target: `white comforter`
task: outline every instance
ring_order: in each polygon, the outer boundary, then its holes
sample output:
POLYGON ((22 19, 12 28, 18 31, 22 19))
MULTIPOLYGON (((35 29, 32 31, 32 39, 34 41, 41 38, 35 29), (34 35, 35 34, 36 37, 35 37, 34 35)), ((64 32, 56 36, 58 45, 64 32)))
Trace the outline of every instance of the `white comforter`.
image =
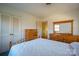
POLYGON ((39 38, 31 41, 30 41, 19 44, 13 46, 10 51, 9 54, 9 56, 68 56, 72 55, 72 51, 70 49, 69 44, 55 41, 48 40, 46 39, 39 38))

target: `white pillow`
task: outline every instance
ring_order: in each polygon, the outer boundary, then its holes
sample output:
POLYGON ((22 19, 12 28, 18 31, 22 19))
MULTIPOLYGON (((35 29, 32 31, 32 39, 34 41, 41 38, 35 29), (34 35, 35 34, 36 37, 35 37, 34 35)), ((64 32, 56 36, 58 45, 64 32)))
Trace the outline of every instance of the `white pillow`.
POLYGON ((71 48, 72 51, 73 49, 73 55, 79 56, 79 42, 74 42, 70 44, 71 48))

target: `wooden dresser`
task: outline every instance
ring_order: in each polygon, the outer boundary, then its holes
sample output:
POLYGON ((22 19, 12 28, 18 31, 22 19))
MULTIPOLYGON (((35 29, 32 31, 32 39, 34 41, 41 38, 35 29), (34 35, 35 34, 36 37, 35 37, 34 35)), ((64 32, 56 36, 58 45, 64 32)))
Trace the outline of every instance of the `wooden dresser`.
POLYGON ((32 40, 38 38, 37 31, 36 29, 25 29, 25 40, 27 41, 32 40))
POLYGON ((51 34, 49 35, 51 40, 53 40, 63 42, 68 43, 75 42, 79 42, 79 35, 75 35, 67 34, 51 34))

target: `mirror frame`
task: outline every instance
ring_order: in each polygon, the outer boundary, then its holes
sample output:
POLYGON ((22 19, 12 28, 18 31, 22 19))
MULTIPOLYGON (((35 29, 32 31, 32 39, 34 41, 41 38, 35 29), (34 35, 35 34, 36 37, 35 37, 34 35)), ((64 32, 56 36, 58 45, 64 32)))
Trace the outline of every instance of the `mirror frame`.
POLYGON ((71 25, 71 33, 67 33, 70 34, 74 35, 73 34, 73 20, 67 20, 65 21, 59 21, 53 22, 53 32, 56 33, 55 30, 54 26, 56 25, 54 24, 59 24, 66 23, 70 23, 71 25))

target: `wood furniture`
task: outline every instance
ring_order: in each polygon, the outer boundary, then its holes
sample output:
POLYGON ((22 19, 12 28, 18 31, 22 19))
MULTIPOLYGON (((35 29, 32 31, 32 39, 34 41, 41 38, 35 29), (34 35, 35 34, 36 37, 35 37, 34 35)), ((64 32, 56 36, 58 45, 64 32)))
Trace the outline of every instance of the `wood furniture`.
POLYGON ((55 34, 51 34, 49 35, 51 40, 53 40, 63 42, 68 43, 75 42, 79 42, 79 35, 73 35, 69 34, 65 33, 67 34, 63 33, 65 34, 59 33, 60 34, 56 33, 53 33, 55 34))
POLYGON ((37 33, 37 29, 25 29, 25 40, 27 41, 35 39, 38 37, 37 33))
POLYGON ((76 40, 76 42, 79 42, 79 35, 74 35, 74 36, 76 40))

